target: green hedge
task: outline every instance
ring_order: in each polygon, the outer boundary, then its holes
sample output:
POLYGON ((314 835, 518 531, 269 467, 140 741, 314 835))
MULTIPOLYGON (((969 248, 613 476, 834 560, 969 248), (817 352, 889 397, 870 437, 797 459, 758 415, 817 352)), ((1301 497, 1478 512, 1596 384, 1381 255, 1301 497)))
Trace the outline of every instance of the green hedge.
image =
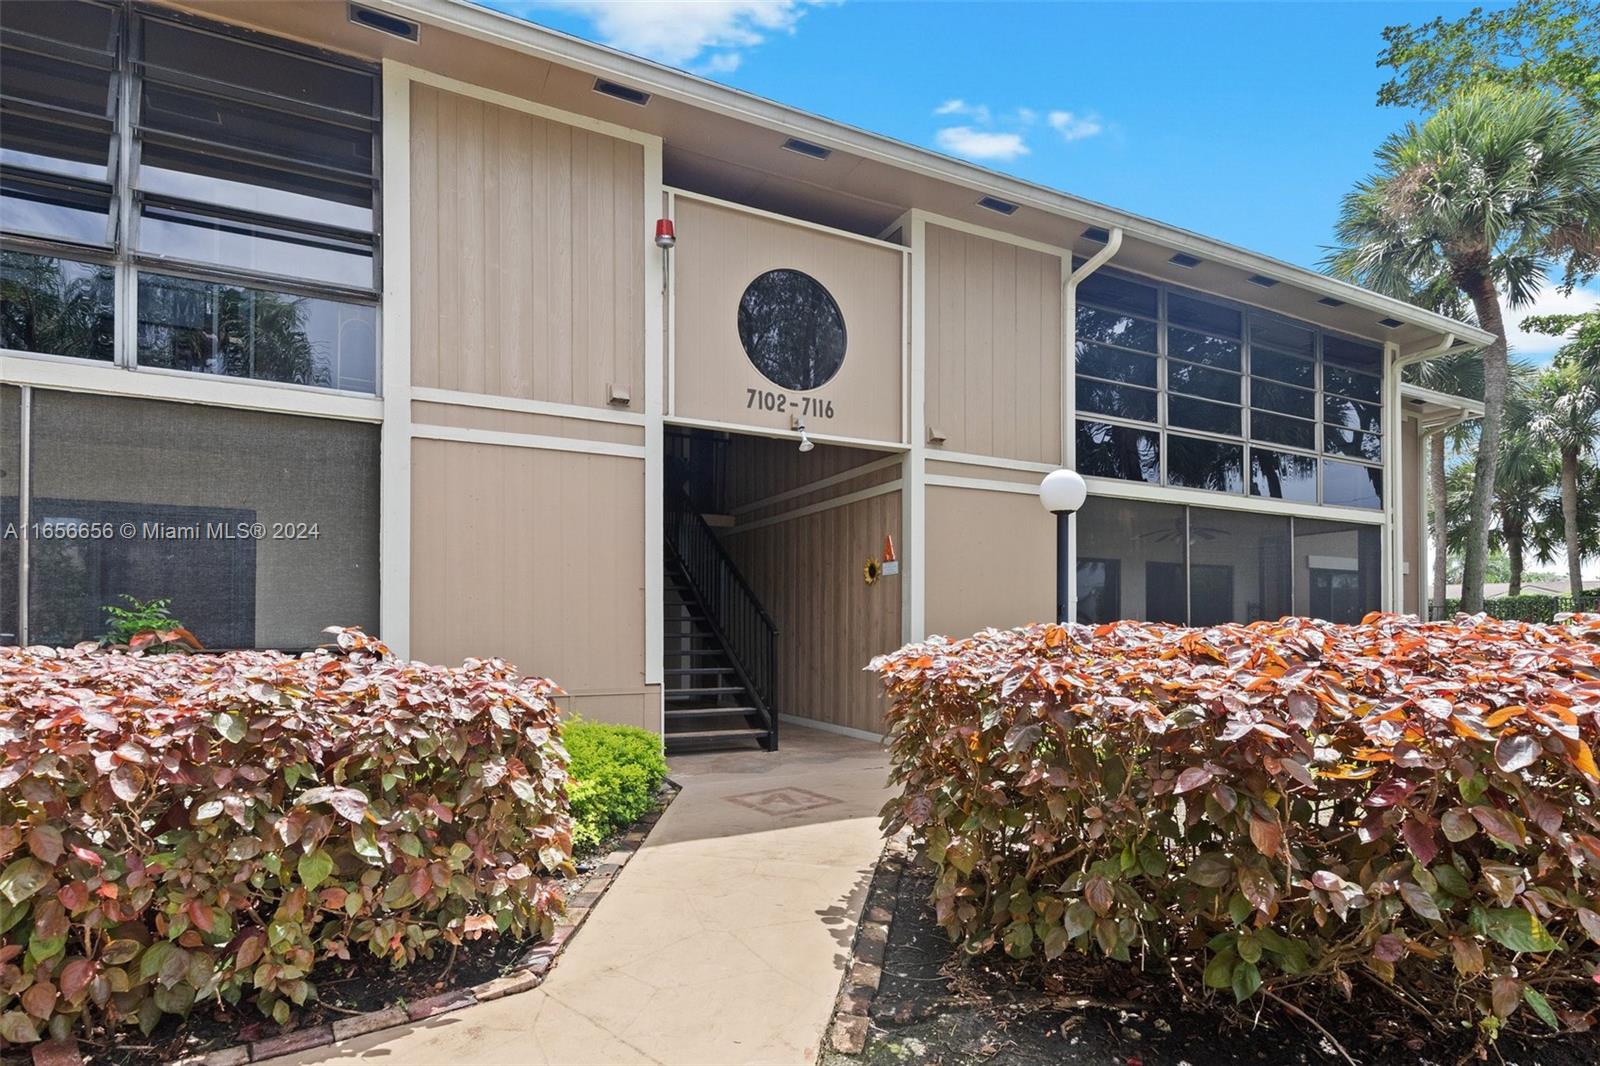
MULTIPOLYGON (((1547 624, 1553 622, 1557 614, 1573 612, 1577 610, 1594 611, 1600 606, 1600 593, 1585 593, 1581 607, 1575 607, 1573 597, 1527 593, 1516 596, 1507 596, 1486 601, 1485 612, 1493 618, 1509 621, 1523 621, 1547 624)), ((1436 609, 1435 618, 1452 619, 1461 609, 1460 598, 1445 599, 1442 609, 1436 609)))
POLYGON ((648 812, 667 772, 659 735, 633 727, 575 720, 563 726, 562 739, 570 757, 569 797, 573 822, 573 847, 576 855, 592 852, 608 837, 624 829, 648 812))

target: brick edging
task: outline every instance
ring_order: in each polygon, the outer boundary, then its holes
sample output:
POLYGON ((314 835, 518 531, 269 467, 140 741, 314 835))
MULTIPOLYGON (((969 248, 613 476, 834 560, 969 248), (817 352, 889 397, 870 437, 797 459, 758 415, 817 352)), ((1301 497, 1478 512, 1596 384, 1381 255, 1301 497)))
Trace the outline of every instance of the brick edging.
MULTIPOLYGON (((436 995, 318 1025, 178 1059, 173 1066, 236 1066, 328 1045, 536 988, 619 874, 682 789, 670 776, 658 797, 661 805, 636 822, 591 874, 582 891, 567 902, 565 913, 549 938, 535 945, 512 971, 475 986, 445 991, 436 995)), ((32 1066, 82 1066, 83 1060, 75 1039, 49 1040, 33 1045, 32 1066)))
POLYGON ((909 855, 909 835, 903 831, 888 840, 875 870, 851 954, 850 967, 843 979, 829 1033, 829 1045, 838 1053, 857 1056, 863 1049, 870 1026, 870 1010, 881 981, 884 955, 892 922, 898 885, 909 855))

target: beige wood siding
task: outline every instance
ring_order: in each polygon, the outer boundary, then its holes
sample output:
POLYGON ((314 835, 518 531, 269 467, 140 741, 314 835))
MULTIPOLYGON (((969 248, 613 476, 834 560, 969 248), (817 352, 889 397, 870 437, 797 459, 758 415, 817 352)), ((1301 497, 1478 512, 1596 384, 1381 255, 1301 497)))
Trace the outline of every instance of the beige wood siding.
POLYGON ((547 676, 602 713, 657 731, 660 716, 651 717, 643 683, 644 561, 641 539, 644 522, 644 463, 637 459, 485 444, 413 440, 412 593, 412 651, 417 658, 451 664, 469 656, 505 658, 525 672, 547 676))
POLYGON ((891 492, 745 531, 729 530, 723 537, 738 567, 752 583, 778 628, 779 712, 876 733, 884 732, 878 685, 863 671, 871 657, 901 646, 900 577, 885 577, 868 586, 862 572, 867 559, 880 557, 885 533, 900 539, 901 493, 891 492))
POLYGON ((1060 257, 929 224, 926 243, 927 330, 926 417, 928 429, 946 437, 931 449, 1052 463, 1061 461, 1062 314, 1060 257))
POLYGON ((673 415, 769 430, 790 428, 792 415, 801 415, 812 433, 895 443, 902 438, 903 253, 882 246, 680 196, 675 209, 678 243, 674 253, 673 415), (738 303, 750 282, 768 270, 791 268, 812 276, 830 292, 840 307, 847 331, 846 355, 838 374, 821 388, 805 393, 781 389, 756 370, 743 351, 737 329, 738 303), (782 396, 783 410, 750 405, 751 389, 782 396), (803 411, 803 398, 832 402, 833 417, 803 411))
POLYGON ((601 407, 607 404, 607 384, 625 385, 642 411, 644 331, 643 151, 642 146, 420 84, 412 85, 412 374, 414 385, 601 407))
POLYGON ((1055 519, 1041 508, 1036 496, 1010 492, 931 486, 927 491, 927 533, 926 620, 928 633, 962 638, 985 627, 1003 628, 1053 619, 1055 598, 1055 519))
MULTIPOLYGON (((900 458, 896 453, 831 445, 820 446, 807 453, 800 453, 792 439, 738 437, 727 453, 726 478, 727 506, 740 515, 776 508, 781 511, 793 509, 799 500, 810 502, 806 487, 848 475, 849 471, 875 463, 887 467, 900 458), (775 497, 782 498, 765 507, 775 497)), ((838 495, 838 489, 829 486, 819 490, 826 496, 838 495)))

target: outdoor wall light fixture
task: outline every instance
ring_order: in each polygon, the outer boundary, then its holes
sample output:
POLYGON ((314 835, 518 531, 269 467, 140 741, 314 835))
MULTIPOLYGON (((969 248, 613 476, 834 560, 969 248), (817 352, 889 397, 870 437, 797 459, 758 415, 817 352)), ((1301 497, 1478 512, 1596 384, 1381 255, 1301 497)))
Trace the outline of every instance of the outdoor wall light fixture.
POLYGON ((654 240, 657 247, 666 250, 674 248, 676 243, 675 227, 673 219, 661 218, 656 223, 654 240))
POLYGON ((1086 501, 1087 487, 1082 477, 1074 471, 1067 469, 1058 469, 1046 475, 1040 486, 1040 500, 1045 509, 1057 517, 1057 541, 1056 612, 1057 620, 1064 623, 1069 621, 1069 580, 1074 563, 1071 557, 1070 518, 1086 501))
POLYGON ((791 416, 791 430, 799 430, 800 436, 798 450, 802 453, 807 453, 814 449, 815 445, 810 439, 803 420, 798 416, 791 416))

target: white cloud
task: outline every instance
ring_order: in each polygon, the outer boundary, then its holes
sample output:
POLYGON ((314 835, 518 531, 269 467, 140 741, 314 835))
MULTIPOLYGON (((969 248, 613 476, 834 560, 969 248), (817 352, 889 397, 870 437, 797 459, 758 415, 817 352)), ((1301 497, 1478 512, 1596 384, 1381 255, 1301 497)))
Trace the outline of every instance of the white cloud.
MULTIPOLYGON (((935 135, 936 144, 947 152, 975 160, 1008 161, 1031 153, 1026 134, 1040 122, 1041 112, 1033 107, 1019 106, 1008 112, 995 113, 987 104, 971 102, 962 98, 950 98, 933 109, 934 116, 965 119, 964 124, 940 128, 935 135)), ((1044 113, 1045 122, 1068 143, 1098 135, 1104 128, 1098 116, 1063 110, 1051 110, 1044 113)))
POLYGON ((966 125, 939 129, 936 135, 936 142, 940 148, 952 154, 976 160, 992 160, 1007 161, 1028 154, 1030 150, 1019 133, 978 130, 966 125))
POLYGON ((1508 341, 1513 355, 1539 363, 1547 363, 1564 342, 1564 338, 1523 331, 1521 327, 1522 320, 1532 316, 1558 314, 1577 314, 1600 309, 1600 289, 1593 287, 1575 289, 1571 294, 1564 294, 1552 286, 1546 286, 1531 303, 1517 308, 1511 308, 1502 303, 1502 315, 1506 326, 1508 341))
POLYGON ((986 105, 976 104, 970 104, 960 98, 947 100, 933 111, 936 116, 948 116, 955 115, 965 117, 972 120, 981 125, 988 125, 992 120, 991 112, 986 105))
POLYGON ((1066 141, 1071 142, 1095 136, 1103 131, 1103 127, 1098 117, 1092 114, 1081 115, 1065 110, 1052 110, 1047 117, 1048 124, 1062 136, 1066 141))
POLYGON ((553 8, 577 14, 592 23, 600 40, 621 50, 678 66, 697 65, 702 72, 725 73, 739 67, 743 51, 758 45, 773 34, 792 33, 807 8, 823 0, 545 0, 537 4, 506 4, 507 8, 521 12, 531 7, 553 8))

